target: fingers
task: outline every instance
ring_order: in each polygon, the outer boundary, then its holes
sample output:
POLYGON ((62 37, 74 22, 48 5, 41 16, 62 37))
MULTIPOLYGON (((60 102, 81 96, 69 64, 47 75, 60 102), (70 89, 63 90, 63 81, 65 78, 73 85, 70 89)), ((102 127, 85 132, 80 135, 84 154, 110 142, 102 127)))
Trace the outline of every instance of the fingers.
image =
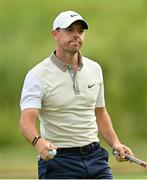
POLYGON ((116 156, 116 159, 119 161, 124 161, 125 159, 125 153, 123 147, 123 145, 119 143, 118 144, 114 144, 113 146, 113 150, 116 150, 119 154, 120 155, 116 156))
POLYGON ((49 150, 57 149, 58 148, 54 145, 50 143, 49 144, 49 150))
POLYGON ((120 159, 120 160, 124 160, 125 156, 125 152, 122 147, 119 149, 120 159))
POLYGON ((116 160, 120 162, 124 161, 128 161, 125 159, 125 154, 130 154, 128 155, 134 156, 130 148, 120 143, 118 144, 114 144, 113 149, 117 151, 119 154, 120 155, 116 156, 116 160))
POLYGON ((48 151, 44 153, 45 154, 41 156, 43 159, 47 161, 47 160, 51 159, 55 156, 53 152, 53 155, 51 152, 51 154, 48 152, 53 151, 57 149, 57 147, 50 143, 48 143, 48 146, 46 150, 48 151))
POLYGON ((128 147, 124 145, 123 146, 124 152, 129 155, 134 157, 134 155, 131 149, 128 147))
POLYGON ((55 156, 49 155, 49 150, 53 150, 58 148, 57 147, 51 143, 46 140, 42 138, 36 143, 36 145, 35 146, 40 155, 42 159, 47 160, 51 159, 55 156))
POLYGON ((47 146, 46 146, 43 154, 42 157, 44 160, 48 160, 53 158, 55 156, 51 154, 49 154, 49 151, 52 151, 57 149, 57 147, 52 144, 48 142, 47 141, 47 146))

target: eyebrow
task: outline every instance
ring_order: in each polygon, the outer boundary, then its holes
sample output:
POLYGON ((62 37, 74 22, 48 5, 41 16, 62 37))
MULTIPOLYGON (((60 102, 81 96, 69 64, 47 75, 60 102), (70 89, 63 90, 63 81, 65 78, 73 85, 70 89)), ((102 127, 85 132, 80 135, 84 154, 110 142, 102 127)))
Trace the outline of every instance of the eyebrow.
POLYGON ((73 24, 67 27, 68 28, 73 28, 74 26, 75 25, 79 26, 81 28, 79 29, 84 29, 83 25, 82 24, 73 24))

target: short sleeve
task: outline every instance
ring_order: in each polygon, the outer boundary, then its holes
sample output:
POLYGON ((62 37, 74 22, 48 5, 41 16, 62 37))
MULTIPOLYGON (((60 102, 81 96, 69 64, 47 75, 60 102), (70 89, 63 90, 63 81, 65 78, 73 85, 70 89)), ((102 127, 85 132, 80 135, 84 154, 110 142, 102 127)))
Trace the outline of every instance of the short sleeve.
POLYGON ((20 102, 20 105, 21 111, 28 108, 34 108, 41 109, 41 104, 43 96, 43 93, 40 81, 39 80, 30 70, 26 76, 22 90, 20 102))
POLYGON ((99 71, 100 85, 99 83, 100 86, 98 94, 96 103, 96 107, 104 107, 105 105, 104 89, 103 75, 101 68, 100 67, 99 71))

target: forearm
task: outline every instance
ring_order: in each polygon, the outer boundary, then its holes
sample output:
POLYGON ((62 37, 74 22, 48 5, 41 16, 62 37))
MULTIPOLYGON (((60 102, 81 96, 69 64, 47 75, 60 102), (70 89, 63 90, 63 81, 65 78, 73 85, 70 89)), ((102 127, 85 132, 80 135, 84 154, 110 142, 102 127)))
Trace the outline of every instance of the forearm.
MULTIPOLYGON (((27 109, 23 111, 22 110, 20 121, 20 129, 24 137, 31 143, 33 141, 34 137, 39 135, 36 125, 36 122, 38 114, 38 110, 37 109, 29 108, 31 109, 27 109)), ((48 151, 54 149, 58 148, 52 144, 48 141, 43 138, 39 138, 35 143, 36 144, 33 144, 42 158, 46 160, 50 159, 50 156, 48 155, 48 151)))
POLYGON ((36 126, 37 113, 38 115, 37 111, 32 111, 32 113, 30 109, 28 112, 28 110, 21 113, 20 124, 19 122, 20 126, 20 130, 23 136, 31 143, 35 136, 37 136, 39 134, 36 126))
POLYGON ((118 158, 121 162, 124 158, 126 152, 127 153, 132 156, 133 156, 133 154, 130 148, 129 148, 121 143, 118 138, 113 128, 113 127, 110 117, 107 112, 105 108, 96 108, 96 118, 99 131, 102 136, 105 140, 112 148, 113 149, 119 152, 120 153, 120 157, 118 158))
POLYGON ((107 112, 105 108, 99 108, 96 113, 97 121, 99 132, 101 135, 109 145, 113 148, 115 145, 116 144, 120 144, 120 142, 113 128, 113 127, 110 117, 107 112))

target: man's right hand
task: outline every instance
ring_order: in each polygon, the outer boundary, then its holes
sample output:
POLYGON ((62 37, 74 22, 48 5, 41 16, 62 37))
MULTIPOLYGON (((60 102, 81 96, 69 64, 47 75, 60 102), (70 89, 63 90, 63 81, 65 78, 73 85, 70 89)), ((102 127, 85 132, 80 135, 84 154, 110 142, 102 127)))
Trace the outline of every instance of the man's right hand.
POLYGON ((48 141, 43 138, 40 138, 35 145, 36 148, 42 159, 47 160, 51 159, 50 158, 49 154, 48 153, 49 150, 57 149, 57 147, 52 144, 48 141))

